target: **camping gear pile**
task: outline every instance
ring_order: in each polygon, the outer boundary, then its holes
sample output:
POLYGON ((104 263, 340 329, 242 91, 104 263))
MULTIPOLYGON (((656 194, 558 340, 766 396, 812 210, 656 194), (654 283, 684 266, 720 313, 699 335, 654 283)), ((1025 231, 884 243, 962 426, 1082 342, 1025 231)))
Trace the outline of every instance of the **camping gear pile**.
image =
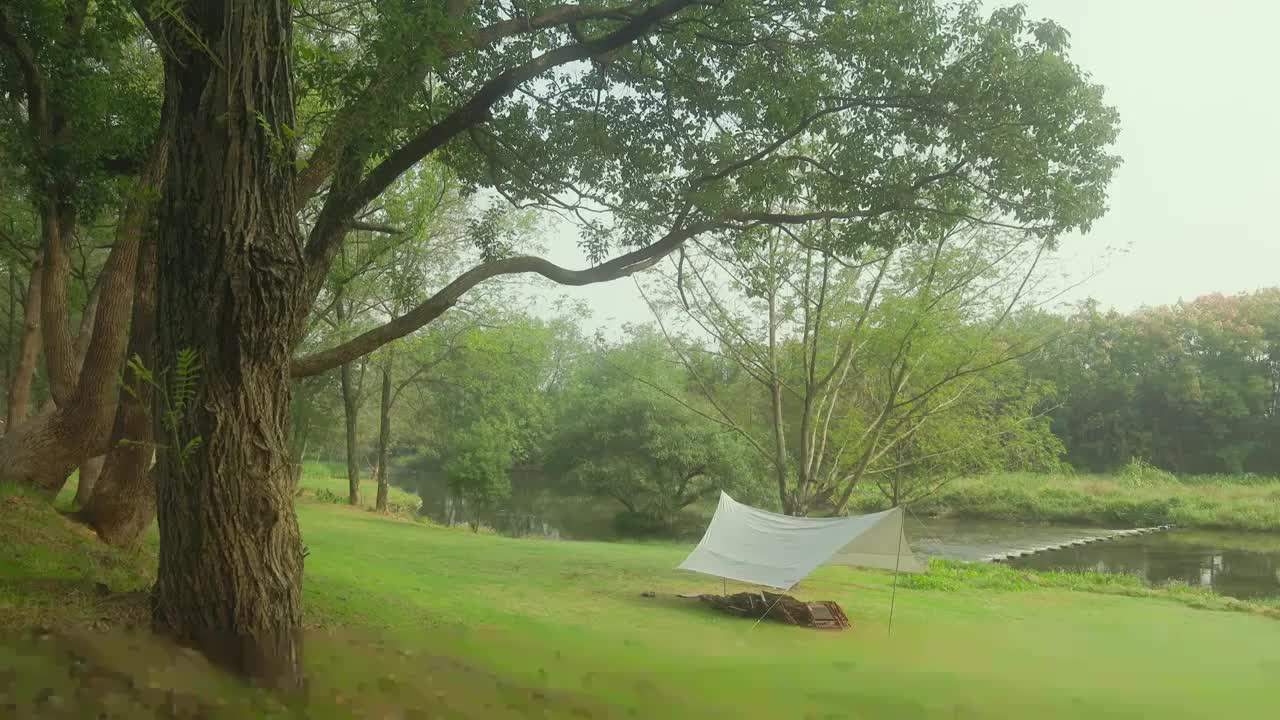
POLYGON ((722 595, 706 594, 693 596, 685 595, 680 597, 694 597, 716 609, 736 616, 755 619, 768 618, 785 624, 823 629, 844 630, 851 626, 847 617, 838 604, 832 601, 803 602, 789 595, 761 591, 722 595))

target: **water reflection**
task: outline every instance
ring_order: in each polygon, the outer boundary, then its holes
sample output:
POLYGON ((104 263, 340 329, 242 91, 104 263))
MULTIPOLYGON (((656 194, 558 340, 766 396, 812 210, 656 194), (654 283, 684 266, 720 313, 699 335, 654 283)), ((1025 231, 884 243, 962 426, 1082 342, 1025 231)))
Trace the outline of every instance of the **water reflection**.
POLYGON ((1101 572, 1134 574, 1154 584, 1184 582, 1191 585, 1209 587, 1224 595, 1241 598, 1280 597, 1280 550, 1252 549, 1225 546, 1232 536, 1224 534, 1222 544, 1213 542, 1213 533, 1184 533, 1174 532, 1126 538, 1047 552, 1010 561, 1010 565, 1043 570, 1096 570, 1101 572))
MULTIPOLYGON (((1068 570, 1134 574, 1154 584, 1176 581, 1211 588, 1222 594, 1242 598, 1280 597, 1280 534, 1177 530, 1173 531, 1128 537, 1037 553, 1010 561, 1010 565, 1045 570, 1068 570)), ((906 527, 913 551, 922 556, 978 561, 990 555, 1026 551, 1093 537, 1112 535, 1113 529, 947 518, 941 519, 910 517, 906 527)))
POLYGON ((932 518, 924 519, 913 516, 908 518, 906 532, 914 551, 923 556, 972 561, 980 560, 987 556, 1059 544, 1092 537, 1106 537, 1113 531, 1105 528, 1033 524, 953 518, 932 518))

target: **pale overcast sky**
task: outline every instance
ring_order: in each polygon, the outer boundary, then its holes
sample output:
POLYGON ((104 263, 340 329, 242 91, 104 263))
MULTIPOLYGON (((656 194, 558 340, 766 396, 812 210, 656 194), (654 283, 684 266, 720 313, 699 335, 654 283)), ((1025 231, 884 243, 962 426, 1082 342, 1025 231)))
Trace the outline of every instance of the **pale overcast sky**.
MULTIPOLYGON (((1054 18, 1071 33, 1072 58, 1107 88, 1107 98, 1120 111, 1122 127, 1117 149, 1124 161, 1110 188, 1110 211, 1087 236, 1064 237, 1060 260, 1072 275, 1090 278, 1068 296, 1071 301, 1093 296, 1107 306, 1129 311, 1141 305, 1165 304, 1214 292, 1235 293, 1280 284, 1280 234, 1275 216, 1280 197, 1280 65, 1280 0, 1026 0, 1031 16, 1054 18)), ((542 298, 559 296, 585 300, 595 308, 589 326, 616 327, 626 321, 648 321, 649 313, 629 279, 580 289, 539 291, 542 298)), ((555 241, 551 257, 576 268, 584 264, 570 237, 555 241)))

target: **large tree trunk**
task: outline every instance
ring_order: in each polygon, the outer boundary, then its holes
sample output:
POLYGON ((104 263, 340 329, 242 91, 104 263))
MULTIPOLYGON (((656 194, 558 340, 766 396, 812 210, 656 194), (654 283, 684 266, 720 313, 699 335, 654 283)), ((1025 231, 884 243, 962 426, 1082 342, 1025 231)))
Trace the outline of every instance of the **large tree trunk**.
POLYGON ((153 625, 179 642, 202 651, 215 662, 277 688, 300 686, 302 546, 293 505, 294 475, 289 451, 290 351, 306 317, 304 245, 294 217, 294 149, 286 132, 295 126, 290 70, 292 5, 289 0, 212 0, 185 6, 183 22, 164 20, 167 137, 172 140, 171 163, 161 202, 157 296, 157 367, 173 374, 191 351, 202 365, 187 398, 169 387, 169 402, 177 420, 174 429, 155 424, 160 441, 156 470, 161 559, 153 596, 153 625))
MULTIPOLYGON (((87 505, 82 505, 80 516, 109 545, 128 546, 138 542, 156 515, 156 493, 154 481, 149 472, 154 450, 154 437, 151 417, 152 387, 132 373, 125 378, 131 390, 121 395, 117 409, 112 436, 113 445, 108 452, 96 487, 87 505)), ((145 368, 154 368, 156 253, 156 242, 147 242, 139 259, 128 355, 138 359, 145 368)))
POLYGON ((344 413, 347 475, 349 486, 349 505, 360 506, 360 490, 359 463, 357 453, 358 437, 359 393, 353 378, 352 367, 350 363, 340 366, 340 382, 344 413))
POLYGON ((19 346, 18 359, 8 390, 6 432, 13 432, 26 421, 29 411, 31 387, 41 346, 40 309, 42 293, 41 282, 43 275, 43 265, 41 257, 37 256, 31 268, 24 308, 23 332, 19 346))
POLYGON ((388 508, 389 481, 387 455, 391 431, 392 375, 392 362, 389 356, 382 368, 381 396, 380 409, 380 422, 377 458, 377 495, 375 509, 379 512, 386 513, 388 508))

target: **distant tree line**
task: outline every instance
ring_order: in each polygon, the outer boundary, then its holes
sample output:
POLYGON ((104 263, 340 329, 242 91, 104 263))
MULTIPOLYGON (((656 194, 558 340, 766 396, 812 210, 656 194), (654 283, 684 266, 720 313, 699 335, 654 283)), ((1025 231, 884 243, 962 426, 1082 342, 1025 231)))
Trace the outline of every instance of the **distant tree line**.
POLYGON ((1280 287, 1231 296, 1217 294, 1167 306, 1144 308, 1129 314, 1102 311, 1096 303, 1088 303, 1069 317, 1044 318, 1063 335, 1053 352, 1039 355, 1030 370, 1053 385, 1057 408, 1051 413, 1053 430, 1066 447, 1065 459, 1077 469, 1108 472, 1136 459, 1179 474, 1251 473, 1280 474, 1280 311, 1280 287))
MULTIPOLYGON (((678 300, 658 311, 663 321, 629 327, 617 339, 588 338, 580 324, 585 308, 566 306, 549 319, 528 315, 510 301, 474 308, 397 351, 403 401, 395 406, 391 482, 457 499, 468 523, 490 522, 496 515, 537 507, 537 498, 594 497, 616 508, 615 528, 622 533, 670 533, 687 509, 712 502, 720 489, 759 506, 817 515, 843 511, 840 494, 853 488, 882 494, 885 503, 911 502, 960 475, 1012 471, 1115 471, 1136 460, 1179 474, 1280 472, 1280 454, 1273 446, 1280 403, 1280 289, 1203 299, 1128 313, 1104 312, 1092 301, 1066 314, 1045 313, 1030 303, 1008 311, 961 292, 951 304, 930 293, 921 278, 948 279, 938 287, 1009 288, 1020 271, 998 273, 1005 283, 991 283, 995 265, 982 265, 986 282, 962 273, 974 261, 971 248, 942 261, 937 253, 908 254, 879 273, 830 272, 827 291, 830 343, 815 339, 813 319, 780 329, 770 353, 767 320, 757 328, 763 341, 753 344, 746 324, 731 325, 725 316, 690 315, 678 300), (830 391, 806 391, 815 356, 838 371, 830 391), (801 490, 801 472, 809 472, 807 507, 785 507, 801 490), (682 316, 721 335, 678 333, 682 316), (857 347, 856 362, 839 363, 844 346, 857 347), (776 382, 783 400, 775 409, 772 392, 776 382), (886 402, 889 392, 913 402, 886 402)), ((295 434, 310 444, 303 457, 344 458, 340 383, 323 375, 316 379, 311 416, 295 434)), ((365 432, 355 446, 359 465, 374 469, 384 437, 365 432)), ((790 245, 798 279, 814 271, 800 246, 790 245)), ((735 298, 742 322, 761 319, 745 298, 735 298)), ((710 296, 686 288, 686 303, 711 308, 710 296)), ((383 409, 371 396, 357 408, 371 420, 383 409)), ((784 303, 795 318, 803 315, 803 304, 794 297, 784 303)), ((990 239, 961 247, 1005 248, 990 239)), ((653 288, 676 278, 660 274, 653 288)))
MULTIPOLYGON (((586 308, 563 306, 549 318, 526 314, 515 296, 500 293, 445 318, 411 342, 396 343, 391 395, 353 394, 367 371, 342 369, 307 380, 295 397, 295 441, 299 458, 346 459, 353 503, 359 502, 358 469, 430 496, 447 496, 451 516, 460 502, 474 527, 518 506, 529 507, 533 491, 560 497, 592 497, 614 505, 618 532, 669 534, 687 509, 712 502, 722 489, 747 502, 793 514, 843 514, 855 490, 867 489, 893 505, 924 497, 955 476, 1008 470, 1056 470, 1064 448, 1050 430, 1051 386, 1029 372, 1031 359, 1046 351, 1058 331, 1034 314, 1044 241, 1032 234, 996 232, 964 223, 939 234, 932 242, 889 247, 855 266, 822 250, 823 237, 763 233, 726 255, 701 246, 650 277, 643 295, 651 300, 654 322, 627 327, 619 338, 588 338, 580 323, 586 308), (357 433, 377 416, 380 433, 357 433)), ((348 283, 342 297, 355 300, 358 284, 348 283)), ((385 369, 386 360, 375 354, 368 362, 385 369)))

